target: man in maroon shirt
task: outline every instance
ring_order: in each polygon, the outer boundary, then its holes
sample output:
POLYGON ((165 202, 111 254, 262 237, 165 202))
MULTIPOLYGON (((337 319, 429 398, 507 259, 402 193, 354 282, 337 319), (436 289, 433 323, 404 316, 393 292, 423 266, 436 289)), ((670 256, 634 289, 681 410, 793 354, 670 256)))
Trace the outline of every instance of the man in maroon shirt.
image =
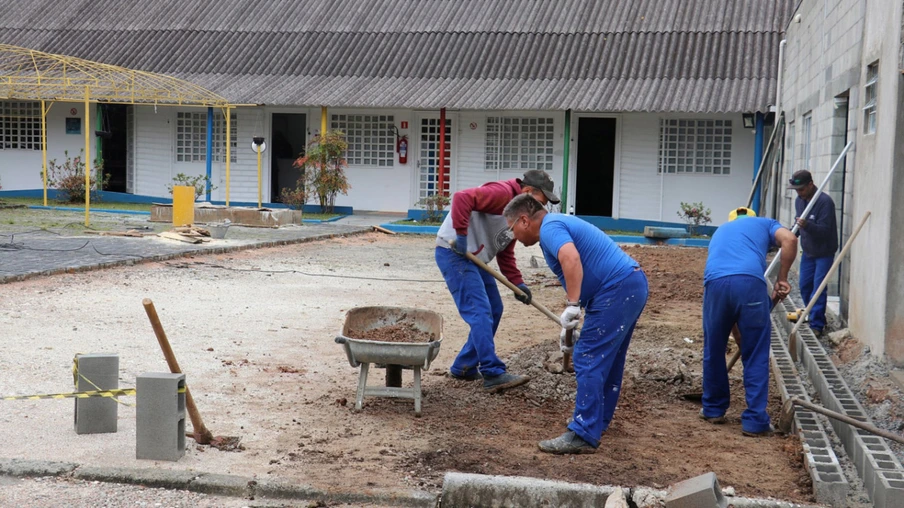
POLYGON ((463 320, 471 327, 468 339, 450 368, 451 376, 469 381, 483 378, 484 390, 496 392, 527 383, 530 379, 526 376, 507 373, 505 363, 498 358, 495 351, 494 336, 501 318, 503 306, 495 279, 465 257, 466 250, 487 263, 495 257, 503 275, 527 295, 515 297, 527 305, 531 302, 531 294, 516 264, 514 253, 514 238, 502 213, 506 205, 517 195, 527 193, 542 203, 559 203, 559 198, 554 192, 554 183, 546 171, 530 170, 525 173, 523 178, 488 183, 479 187, 458 191, 453 196, 450 210, 439 230, 436 241, 435 258, 463 320))

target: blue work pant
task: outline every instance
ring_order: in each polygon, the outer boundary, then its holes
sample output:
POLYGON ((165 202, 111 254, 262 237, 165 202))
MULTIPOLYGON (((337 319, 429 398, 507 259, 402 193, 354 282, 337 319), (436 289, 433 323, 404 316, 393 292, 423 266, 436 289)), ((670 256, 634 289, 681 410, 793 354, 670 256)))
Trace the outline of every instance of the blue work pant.
POLYGON ((771 326, 770 318, 771 302, 765 281, 749 275, 736 275, 723 277, 709 281, 704 288, 703 317, 704 341, 703 376, 703 414, 707 417, 717 417, 725 414, 730 404, 729 378, 725 359, 727 343, 733 325, 737 323, 741 336, 740 347, 747 406, 741 417, 743 430, 756 433, 767 431, 770 425, 770 420, 766 410, 768 399, 770 342, 771 326))
POLYGON ((506 372, 506 366, 496 355, 494 339, 503 311, 503 306, 496 280, 488 273, 467 259, 444 247, 436 247, 435 252, 436 262, 452 295, 461 317, 471 327, 468 339, 450 368, 451 372, 457 376, 469 376, 475 374, 475 369, 485 377, 496 377, 506 372))
POLYGON ((642 271, 637 270, 615 285, 591 298, 586 307, 584 324, 573 350, 573 362, 577 385, 577 390, 573 420, 567 427, 594 447, 598 447, 602 433, 608 429, 619 399, 626 355, 635 326, 647 301, 648 287, 646 276, 642 271))
MULTIPOLYGON (((815 291, 825 278, 834 260, 834 256, 820 257, 811 257, 803 253, 801 257, 799 270, 800 274, 799 286, 804 305, 808 306, 815 291)), ((824 328, 826 323, 826 308, 828 291, 826 287, 817 299, 809 314, 809 326, 813 331, 818 332, 824 328)))

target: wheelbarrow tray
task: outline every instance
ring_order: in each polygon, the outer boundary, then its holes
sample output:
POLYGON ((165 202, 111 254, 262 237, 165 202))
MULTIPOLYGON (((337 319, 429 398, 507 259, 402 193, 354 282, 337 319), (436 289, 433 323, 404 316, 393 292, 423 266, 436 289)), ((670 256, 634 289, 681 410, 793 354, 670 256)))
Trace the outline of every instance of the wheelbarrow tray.
POLYGON ((407 366, 412 367, 417 366, 427 369, 438 354, 442 338, 442 316, 434 312, 421 309, 399 307, 373 306, 353 308, 349 311, 336 342, 343 345, 351 367, 357 367, 363 363, 407 366), (410 324, 420 331, 432 334, 437 340, 429 342, 389 342, 361 339, 350 336, 350 331, 363 332, 397 324, 410 324))
POLYGON ((413 308, 375 306, 350 309, 340 332, 334 341, 343 345, 349 362, 352 367, 360 367, 358 386, 356 394, 355 411, 362 410, 364 396, 382 396, 414 399, 416 417, 421 415, 421 369, 427 369, 438 354, 442 338, 442 316, 435 312, 413 308), (392 342, 369 340, 351 337, 350 331, 363 332, 397 324, 410 325, 420 331, 431 334, 438 339, 428 342, 392 342), (366 386, 370 364, 387 367, 386 387, 366 386), (413 387, 407 388, 401 386, 401 368, 412 369, 414 378, 413 387))

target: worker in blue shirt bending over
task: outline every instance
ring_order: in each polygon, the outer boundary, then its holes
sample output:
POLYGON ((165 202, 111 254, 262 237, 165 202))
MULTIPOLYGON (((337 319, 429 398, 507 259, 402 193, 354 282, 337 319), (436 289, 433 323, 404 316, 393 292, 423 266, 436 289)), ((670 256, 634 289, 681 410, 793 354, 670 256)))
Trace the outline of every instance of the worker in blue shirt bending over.
MULTIPOLYGON (((799 227, 802 252, 799 269, 799 286, 804 305, 809 305, 815 291, 821 284, 834 261, 834 257, 838 247, 838 235, 834 200, 827 194, 821 192, 806 218, 801 215, 816 193, 817 188, 808 170, 794 172, 787 188, 796 190, 798 197, 795 202, 796 220, 799 227)), ((817 335, 821 334, 826 324, 826 315, 827 291, 823 291, 818 297, 809 314, 809 327, 817 335)))
POLYGON ((725 415, 730 403, 729 381, 725 357, 728 338, 733 326, 737 324, 741 336, 740 347, 747 407, 741 415, 742 434, 749 436, 769 436, 774 431, 767 413, 772 300, 780 301, 790 293, 787 277, 797 253, 797 237, 772 218, 758 218, 753 211, 742 207, 729 213, 729 221, 718 228, 711 239, 704 274, 703 331, 704 337, 702 418, 712 423, 725 423, 725 415), (780 268, 771 299, 764 274, 766 270, 766 258, 770 247, 781 247, 780 268))
POLYGON ((636 324, 647 301, 648 287, 646 276, 637 263, 603 232, 587 222, 574 216, 547 213, 542 204, 528 194, 516 196, 505 208, 503 214, 516 239, 528 247, 539 242, 546 262, 558 278, 566 292, 566 307, 560 318, 563 340, 566 330, 576 328, 583 308, 585 312, 585 322, 579 338, 573 345, 573 363, 577 385, 576 401, 572 420, 563 436, 539 442, 540 451, 557 454, 594 453, 611 421, 619 398, 627 350, 636 324))

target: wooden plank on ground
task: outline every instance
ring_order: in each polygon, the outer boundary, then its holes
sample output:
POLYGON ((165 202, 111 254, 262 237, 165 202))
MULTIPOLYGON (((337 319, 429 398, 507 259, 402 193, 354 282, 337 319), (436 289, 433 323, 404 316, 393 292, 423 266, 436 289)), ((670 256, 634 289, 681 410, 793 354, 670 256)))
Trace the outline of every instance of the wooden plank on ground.
POLYGON ((177 233, 169 231, 165 231, 158 234, 158 236, 168 239, 175 240, 187 243, 191 243, 193 244, 200 243, 203 241, 199 238, 195 238, 187 236, 177 233))

